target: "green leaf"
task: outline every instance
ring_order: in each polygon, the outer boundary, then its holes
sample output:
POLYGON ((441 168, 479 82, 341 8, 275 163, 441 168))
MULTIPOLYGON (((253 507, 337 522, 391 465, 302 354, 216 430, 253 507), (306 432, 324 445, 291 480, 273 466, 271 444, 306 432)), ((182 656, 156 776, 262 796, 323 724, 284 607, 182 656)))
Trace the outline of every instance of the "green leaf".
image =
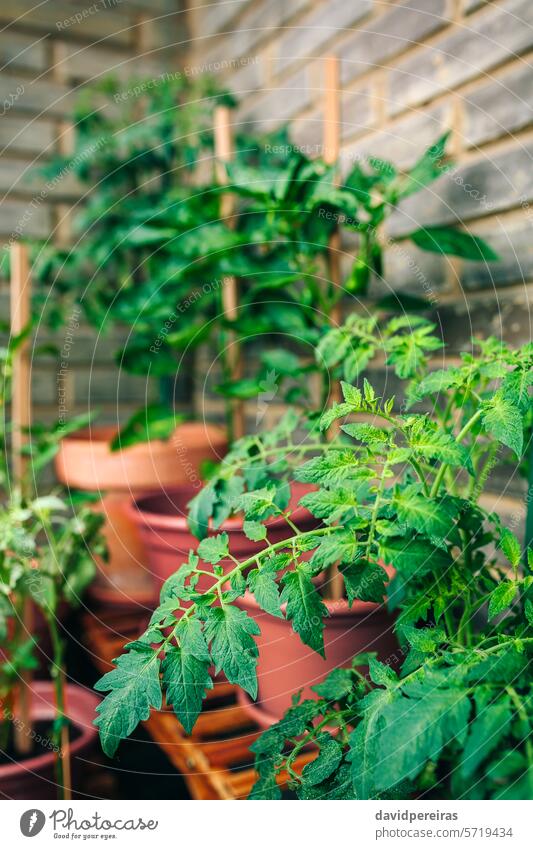
POLYGON ((372 657, 369 661, 369 672, 372 682, 381 686, 388 687, 392 685, 396 685, 398 681, 398 677, 391 667, 383 663, 372 657))
POLYGON ((343 371, 345 379, 350 382, 356 381, 364 371, 368 364, 374 356, 376 350, 374 346, 366 344, 361 344, 354 348, 345 356, 343 364, 343 371))
POLYGON ((352 412, 352 405, 348 403, 343 403, 334 405, 325 411, 321 416, 319 423, 320 430, 323 431, 327 430, 334 421, 344 417, 352 412))
POLYGON ((389 435, 386 430, 377 427, 366 423, 355 423, 351 424, 343 425, 341 429, 350 436, 360 441, 367 443, 371 445, 377 443, 385 443, 389 440, 389 435))
MULTIPOLYGON (((418 191, 444 174, 447 169, 443 164, 446 145, 450 136, 450 130, 441 136, 438 140, 427 149, 421 157, 409 171, 408 174, 398 179, 397 195, 398 199, 405 198, 418 191)), ((392 190, 396 186, 391 186, 392 190)))
POLYGON ((422 399, 427 395, 438 394, 459 383, 461 378, 459 369, 444 369, 431 372, 420 381, 409 387, 409 395, 410 403, 412 404, 422 399))
POLYGON ((209 661, 199 659, 181 648, 176 646, 172 646, 168 649, 162 664, 163 684, 166 694, 167 702, 171 705, 186 732, 190 734, 201 710, 205 691, 213 687, 213 683, 209 674, 209 661))
POLYGON ((416 778, 428 761, 435 761, 439 756, 443 748, 456 738, 462 738, 466 730, 471 707, 469 698, 464 691, 459 689, 437 690, 431 687, 419 698, 408 698, 402 697, 385 706, 382 712, 383 725, 378 744, 378 759, 379 769, 374 770, 374 778, 378 789, 387 790, 403 781, 416 778))
POLYGON ((398 519, 409 528, 424 534, 436 540, 445 540, 453 529, 457 512, 457 508, 451 501, 442 499, 432 499, 420 493, 417 487, 407 487, 403 490, 397 489, 394 494, 393 505, 397 512, 398 519))
POLYGON ((533 604, 528 598, 525 603, 525 612, 526 618, 530 626, 533 626, 533 604))
POLYGON ((98 726, 103 750, 110 757, 114 755, 120 741, 130 735, 139 723, 149 718, 151 708, 160 710, 162 702, 162 697, 159 677, 160 667, 158 652, 144 645, 135 642, 128 652, 114 661, 116 668, 104 675, 95 685, 95 689, 101 692, 110 691, 97 708, 98 715, 94 724, 98 726))
POLYGON ((201 559, 209 563, 214 564, 218 563, 229 554, 229 541, 228 534, 224 532, 220 534, 205 538, 199 543, 197 551, 201 559))
POLYGON ((342 360, 349 350, 351 343, 350 338, 344 329, 336 328, 326 333, 321 339, 316 349, 316 358, 318 363, 321 368, 331 368, 336 365, 342 360))
POLYGON ((341 567, 341 570, 350 607, 355 600, 382 603, 386 593, 387 572, 378 564, 364 560, 341 567))
POLYGON ((280 608, 281 606, 279 590, 276 581, 277 569, 269 568, 269 564, 265 564, 259 568, 252 569, 247 576, 247 580, 250 591, 254 594, 256 600, 260 607, 266 612, 277 617, 284 618, 280 608))
POLYGON ((452 564, 452 560, 449 554, 428 542, 419 539, 402 537, 400 538, 389 538, 380 540, 380 559, 387 564, 394 566, 403 578, 407 580, 415 576, 422 577, 432 570, 436 574, 444 574, 452 564))
POLYGON ((243 529, 246 536, 253 541, 260 541, 265 539, 267 535, 267 531, 265 526, 261 522, 253 520, 245 520, 243 524, 243 529))
POLYGON ((321 489, 314 492, 307 493, 300 499, 299 504, 307 509, 313 516, 332 522, 340 521, 343 517, 357 506, 357 498, 351 491, 346 489, 330 490, 321 489))
POLYGON ((184 417, 177 416, 173 410, 166 405, 160 404, 151 404, 135 413, 111 442, 111 450, 117 451, 141 442, 146 442, 154 440, 168 440, 184 417))
POLYGON ((474 774, 479 766, 485 759, 498 745, 507 732, 512 718, 512 714, 508 698, 505 698, 495 704, 478 706, 478 714, 470 726, 470 730, 464 748, 461 759, 460 770, 463 778, 469 778, 474 774))
POLYGON ((411 239, 418 247, 426 251, 456 256, 473 261, 495 261, 499 259, 498 255, 484 240, 479 237, 454 228, 434 226, 422 228, 409 234, 407 238, 411 239))
POLYGON ((217 495, 212 485, 206 484, 200 491, 187 505, 189 510, 188 519, 188 525, 191 533, 199 539, 203 539, 208 534, 208 524, 213 512, 213 508, 217 500, 217 495))
POLYGON ((482 422, 487 432, 515 452, 518 458, 522 456, 523 442, 523 422, 520 410, 500 392, 496 392, 489 401, 483 402, 483 411, 482 422))
POLYGON ((226 604, 209 610, 205 630, 206 637, 211 645, 211 654, 217 673, 223 670, 230 683, 238 684, 255 699, 257 695, 257 679, 256 675, 257 655, 258 651, 253 636, 260 633, 257 623, 245 612, 231 605, 226 604))
POLYGON ((442 643, 446 641, 446 635, 441 627, 418 628, 408 625, 404 625, 401 630, 403 635, 411 647, 419 652, 426 653, 433 653, 442 643))
POLYGON ((351 385, 345 381, 341 381, 341 388, 345 402, 351 405, 354 411, 358 411, 361 405, 362 399, 361 391, 356 387, 351 385))
POLYGON ((306 483, 320 484, 326 487, 334 487, 366 475, 366 470, 361 471, 358 467, 359 463, 354 451, 350 449, 338 450, 331 448, 327 453, 311 459, 295 470, 296 480, 306 483))
POLYGON ((281 603, 287 603, 286 613, 287 619, 291 621, 294 631, 298 633, 303 642, 324 657, 323 620, 329 614, 308 574, 302 568, 298 568, 294 571, 285 573, 282 579, 283 590, 281 596, 281 603))
POLYGON ((508 529, 504 527, 499 544, 501 549, 513 567, 516 568, 519 566, 521 558, 521 547, 519 542, 515 535, 508 529))
POLYGON ((454 467, 465 467, 472 471, 471 461, 468 450, 451 435, 438 431, 436 427, 425 419, 421 418, 417 420, 415 424, 408 432, 408 441, 415 454, 426 459, 435 459, 454 467))
POLYGON ((319 753, 316 759, 306 765, 302 772, 302 779, 304 784, 312 786, 318 785, 329 777, 338 767, 342 759, 342 749, 338 742, 329 734, 325 733, 319 735, 316 741, 319 747, 319 753))
POLYGON ((332 702, 338 701, 349 695, 353 688, 353 677, 350 669, 338 668, 331 671, 321 683, 310 687, 320 697, 332 702))
POLYGON ((313 555, 310 564, 313 569, 324 569, 336 563, 345 564, 350 564, 356 561, 361 553, 361 545, 358 541, 354 532, 350 530, 342 530, 324 538, 320 542, 313 555))
POLYGON ((513 581, 502 581, 492 593, 489 604, 489 618, 491 619, 508 608, 513 601, 517 593, 517 584, 513 581))

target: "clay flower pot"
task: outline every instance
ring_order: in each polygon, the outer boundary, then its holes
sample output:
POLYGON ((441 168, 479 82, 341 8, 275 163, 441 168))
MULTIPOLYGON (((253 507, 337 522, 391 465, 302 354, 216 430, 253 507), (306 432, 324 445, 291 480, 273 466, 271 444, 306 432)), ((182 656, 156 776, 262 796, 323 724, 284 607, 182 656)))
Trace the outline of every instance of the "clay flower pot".
POLYGON ((375 650, 382 661, 392 658, 398 647, 393 631, 394 620, 387 611, 385 604, 355 601, 350 609, 346 600, 324 601, 330 615, 325 621, 324 635, 325 659, 304 644, 293 630, 290 622, 270 615, 262 611, 252 594, 247 593, 235 603, 257 621, 262 633, 255 638, 259 651, 257 671, 258 681, 258 698, 254 704, 244 692, 239 692, 239 701, 262 728, 267 728, 279 720, 290 706, 294 694, 303 689, 303 698, 316 698, 310 687, 318 683, 333 669, 342 666, 347 666, 357 653, 375 650))
MULTIPOLYGON (((52 749, 43 747, 43 753, 12 763, 0 765, 0 797, 7 799, 56 799, 58 795, 54 769, 56 755, 52 749)), ((68 684, 66 688, 66 701, 68 716, 74 728, 73 738, 70 746, 73 790, 75 791, 92 753, 96 748, 98 733, 93 723, 96 708, 99 700, 96 695, 76 685, 68 684)), ((44 722, 52 724, 55 714, 55 705, 53 683, 46 681, 34 681, 31 686, 31 711, 32 721, 36 723, 44 722)))
MULTIPOLYGON (((190 532, 187 525, 188 503, 199 491, 189 486, 181 486, 168 493, 160 493, 139 498, 130 504, 129 515, 138 526, 150 568, 159 586, 187 560, 189 551, 197 549, 198 541, 190 532)), ((244 535, 241 517, 234 517, 225 521, 213 534, 227 532, 229 539, 229 550, 236 559, 243 560, 262 550, 265 546, 264 542, 253 542, 244 535)), ((320 522, 303 507, 297 508, 297 502, 311 488, 303 484, 293 484, 291 503, 295 509, 291 519, 304 531, 318 526, 320 522)), ((273 518, 267 522, 269 542, 273 543, 289 538, 292 534, 290 527, 282 518, 273 518)), ((202 576, 196 588, 204 592, 209 589, 211 583, 208 577, 202 576)), ((232 560, 220 561, 222 566, 233 566, 232 560)))
POLYGON ((133 496, 186 483, 197 490, 201 484, 200 467, 204 460, 219 460, 227 451, 227 441, 224 431, 219 427, 203 423, 186 423, 178 426, 169 441, 156 440, 146 443, 140 443, 116 452, 111 451, 110 442, 116 434, 116 429, 109 427, 87 428, 67 437, 62 441, 55 465, 58 479, 68 487, 98 492, 103 496, 94 509, 105 512, 107 519, 104 530, 110 554, 109 563, 99 563, 99 578, 90 590, 93 598, 101 604, 121 605, 126 607, 140 605, 151 607, 157 598, 152 578, 145 566, 145 555, 139 535, 125 508, 133 496))

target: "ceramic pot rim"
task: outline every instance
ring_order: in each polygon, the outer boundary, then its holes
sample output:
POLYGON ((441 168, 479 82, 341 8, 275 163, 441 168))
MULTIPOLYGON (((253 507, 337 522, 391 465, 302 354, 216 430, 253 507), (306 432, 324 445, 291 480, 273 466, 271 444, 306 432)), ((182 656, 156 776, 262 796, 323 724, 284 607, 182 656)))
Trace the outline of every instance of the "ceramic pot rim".
MULTIPOLYGON (((54 751, 49 751, 44 754, 21 760, 11 764, 0 765, 0 782, 26 772, 34 772, 39 773, 48 768, 53 766, 56 758, 54 751)), ((84 724, 79 714, 83 710, 83 706, 78 705, 78 709, 74 708, 69 718, 80 732, 79 736, 71 743, 70 748, 71 755, 75 755, 96 739, 98 732, 95 726, 84 724)), ((66 684, 66 690, 67 706, 69 699, 85 702, 85 706, 92 709, 91 724, 94 716, 98 701, 97 696, 81 687, 73 684, 66 684)), ((31 687, 39 697, 48 699, 49 693, 50 720, 54 715, 54 696, 53 683, 48 681, 33 681, 31 687)))
MULTIPOLYGON (((125 507, 128 516, 138 524, 142 524, 153 530, 172 530, 190 534, 186 515, 167 515, 142 506, 146 502, 162 495, 161 490, 157 492, 146 493, 131 500, 125 507)), ((182 496, 185 504, 189 501, 200 491, 190 484, 182 484, 164 492, 171 500, 173 495, 182 496)), ((239 517, 232 517, 225 520, 216 531, 230 533, 243 533, 243 520, 239 517)), ((292 513, 291 517, 294 522, 303 521, 309 521, 310 515, 304 507, 297 507, 292 513)), ((276 528, 285 525, 284 519, 280 517, 274 517, 265 522, 268 528, 276 528)), ((311 516, 313 523, 318 521, 311 516)), ((302 496, 304 493, 302 484, 302 496)))

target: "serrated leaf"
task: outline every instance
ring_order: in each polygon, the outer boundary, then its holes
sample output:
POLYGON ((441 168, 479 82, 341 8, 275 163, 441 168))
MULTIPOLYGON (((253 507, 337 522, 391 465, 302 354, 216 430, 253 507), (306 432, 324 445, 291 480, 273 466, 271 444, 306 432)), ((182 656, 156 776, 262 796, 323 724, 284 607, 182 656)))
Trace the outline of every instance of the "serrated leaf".
POLYGON ((302 772, 302 779, 305 785, 314 786, 319 784, 326 780, 338 767, 342 759, 342 749, 338 742, 329 734, 320 734, 317 739, 317 743, 319 747, 319 753, 316 759, 311 762, 306 764, 302 772))
POLYGON ((206 661, 210 661, 210 656, 201 621, 197 619, 189 617, 183 617, 178 623, 176 629, 176 636, 183 651, 194 656, 199 660, 206 661))
POLYGON ((398 677, 392 668, 372 657, 369 661, 369 674, 372 681, 376 684, 381 686, 388 687, 397 683, 398 677))
POLYGON ((336 563, 345 564, 350 564, 356 561, 361 553, 361 545, 358 541, 354 532, 350 530, 343 530, 322 538, 311 559, 310 564, 313 569, 319 568, 324 569, 336 563))
POLYGON ((438 627, 418 628, 408 625, 402 626, 402 634, 412 648, 419 652, 426 653, 431 653, 435 651, 439 645, 446 641, 446 635, 443 629, 438 627))
POLYGON ((167 701, 173 708, 185 731, 190 734, 202 708, 203 700, 206 690, 213 688, 213 683, 209 674, 209 660, 201 660, 177 646, 171 646, 168 650, 162 663, 163 683, 166 694, 167 701))
POLYGON ((492 618, 508 608, 514 599, 517 593, 517 584, 513 581, 503 581, 496 587, 491 596, 489 604, 489 618, 492 618))
POLYGON ((347 382, 341 380, 341 388, 345 402, 349 404, 353 409, 355 411, 359 410, 362 398, 361 391, 356 387, 347 382))
POLYGON ((250 591, 254 594, 256 600, 260 607, 266 612, 279 618, 284 618, 281 610, 281 606, 279 590, 276 580, 276 570, 269 568, 266 564, 258 568, 252 569, 247 576, 247 580, 250 591))
POLYGON ((286 617, 290 621, 295 632, 299 634, 301 641, 324 657, 323 619, 328 616, 328 611, 308 574, 302 568, 298 568, 294 571, 286 573, 282 578, 281 604, 286 603, 286 617))
POLYGON ((409 388, 409 398, 411 404, 431 394, 437 394, 453 386, 458 385, 461 381, 461 373, 459 369, 454 368, 450 369, 436 370, 430 373, 417 383, 411 384, 409 388))
POLYGON ((472 467, 468 451, 465 446, 457 442, 452 435, 437 431, 433 424, 420 419, 421 426, 412 429, 408 437, 409 445, 417 455, 426 459, 435 459, 454 467, 464 467, 471 471, 472 467))
POLYGON ((342 418, 352 412, 352 406, 347 403, 341 403, 333 406, 323 413, 320 419, 319 426, 321 431, 327 430, 333 422, 339 418, 342 418))
POLYGON ((525 603, 525 615, 528 622, 530 626, 533 626, 533 604, 528 598, 525 603))
POLYGON ((379 564, 363 560, 341 567, 349 606, 356 600, 378 603, 382 603, 386 592, 386 584, 388 580, 387 573, 379 564))
POLYGON ((254 700, 257 695, 257 683, 256 670, 258 649, 252 635, 258 635, 260 631, 256 622, 245 612, 231 605, 225 604, 219 607, 211 608, 208 612, 205 627, 205 634, 211 648, 211 654, 217 673, 223 670, 230 683, 237 684, 249 693, 254 700))
POLYGON ((342 360, 349 349, 351 344, 350 338, 346 332, 339 328, 335 328, 325 334, 320 340, 317 346, 315 355, 318 363, 322 368, 330 368, 336 365, 342 360))
POLYGON ((260 522, 255 520, 245 520, 243 524, 243 530, 248 539, 255 541, 260 541, 265 539, 267 535, 266 527, 260 522))
POLYGON ((389 435, 386 430, 366 423, 350 423, 352 424, 343 425, 341 429, 347 434, 353 438, 371 445, 377 443, 385 443, 389 440, 389 435))
POLYGON ((520 410, 508 399, 503 396, 501 392, 496 392, 489 401, 484 402, 482 420, 485 429, 500 442, 510 448, 520 458, 522 454, 523 444, 523 422, 520 410))
POLYGON ((326 487, 341 485, 347 481, 361 479, 366 475, 366 470, 361 469, 354 451, 347 449, 341 450, 331 449, 325 454, 311 459, 298 468, 295 472, 296 480, 306 483, 321 484, 326 487))
POLYGON ((338 668, 331 671, 321 683, 310 687, 320 697, 332 702, 345 698, 352 690, 353 686, 353 677, 350 669, 338 668))
POLYGON ((383 723, 378 744, 378 758, 379 768, 374 771, 374 779, 378 789, 387 790, 403 781, 416 778, 428 761, 436 760, 444 747, 455 738, 461 738, 466 730, 471 707, 469 699, 465 692, 459 689, 439 690, 430 687, 421 698, 410 698, 402 697, 385 706, 381 714, 383 723))
POLYGON ((380 539, 380 559, 396 568, 403 578, 407 580, 415 576, 422 577, 431 570, 436 574, 445 574, 447 569, 452 565, 452 558, 447 552, 440 549, 430 543, 420 539, 399 537, 399 538, 380 539))
POLYGON ((417 487, 407 487, 402 490, 398 488, 394 493, 393 504, 397 512, 398 519, 409 528, 436 540, 443 540, 447 538, 454 527, 457 512, 457 508, 450 500, 436 499, 431 499, 420 493, 417 487))
POLYGON ((332 522, 340 521, 345 515, 357 507, 358 502, 356 496, 350 491, 345 489, 331 490, 320 489, 314 492, 307 493, 300 499, 299 504, 307 509, 313 516, 332 522))
POLYGON ((129 736, 140 722, 149 719, 150 708, 161 709, 162 697, 159 677, 160 667, 158 653, 147 646, 141 647, 138 643, 136 648, 130 650, 115 660, 116 667, 101 678, 95 685, 95 689, 101 692, 110 691, 97 708, 97 717, 93 723, 98 726, 103 750, 110 757, 114 755, 121 740, 129 736))
POLYGON ((466 741, 461 759, 460 770, 463 778, 469 778, 474 774, 479 766, 485 759, 499 744, 501 740, 507 733, 512 716, 508 698, 504 698, 498 703, 482 707, 478 712, 478 714, 470 726, 469 734, 466 741))
POLYGON ((521 547, 519 542, 515 535, 508 529, 504 527, 500 540, 500 547, 503 552, 513 567, 517 568, 519 566, 521 558, 521 547))
POLYGON ((228 534, 224 532, 204 539, 199 543, 197 551, 201 559, 212 564, 216 564, 229 555, 229 541, 228 534))

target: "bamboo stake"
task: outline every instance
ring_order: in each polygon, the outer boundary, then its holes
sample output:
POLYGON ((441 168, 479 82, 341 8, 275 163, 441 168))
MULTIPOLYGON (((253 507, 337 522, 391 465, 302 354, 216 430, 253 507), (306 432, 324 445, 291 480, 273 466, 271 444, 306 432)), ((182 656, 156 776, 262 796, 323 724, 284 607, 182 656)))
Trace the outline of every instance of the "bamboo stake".
MULTIPOLYGON (((12 367, 11 417, 12 427, 12 472, 14 484, 23 487, 29 459, 22 454, 22 449, 27 439, 25 429, 29 427, 31 420, 31 377, 29 357, 29 339, 25 339, 16 349, 13 354, 12 367)), ((31 287, 27 247, 19 243, 14 243, 11 247, 10 263, 11 267, 10 301, 11 323, 11 334, 14 338, 24 331, 30 319, 30 301, 31 287)), ((17 751, 22 754, 28 754, 32 748, 31 693, 31 672, 26 670, 22 673, 16 701, 14 738, 17 751)), ((31 600, 25 599, 22 615, 22 626, 27 633, 31 633, 33 628, 33 609, 31 600)))
MULTIPOLYGON (((233 155, 233 150, 229 108, 225 106, 220 106, 215 109, 214 124, 215 153, 217 160, 217 177, 219 184, 223 185, 227 183, 227 175, 224 168, 224 163, 230 161, 233 155)), ((222 286, 222 306, 225 317, 230 321, 236 320, 238 313, 238 297, 237 282, 234 276, 224 278, 222 286)), ((227 358, 231 380, 237 380, 242 377, 243 369, 241 351, 234 333, 230 333, 228 337, 227 358)), ((243 437, 245 431, 244 403, 236 398, 230 401, 232 433, 232 439, 243 437)), ((220 212, 222 220, 234 214, 234 201, 230 193, 225 193, 222 199, 220 212)))
MULTIPOLYGON (((339 60, 337 56, 327 56, 324 62, 324 116, 323 135, 324 159, 327 164, 333 165, 338 162, 340 151, 340 125, 341 121, 339 60)), ((329 283, 336 291, 342 282, 340 260, 340 233, 337 227, 329 239, 327 258, 327 267, 329 283)), ((344 582, 338 568, 335 564, 331 569, 330 596, 334 601, 343 598, 344 582)), ((333 380, 330 390, 328 404, 341 402, 340 384, 333 380)), ((332 327, 340 326, 341 320, 341 311, 339 301, 331 310, 330 321, 332 327)), ((333 424, 329 431, 332 437, 338 432, 339 428, 333 424)))

